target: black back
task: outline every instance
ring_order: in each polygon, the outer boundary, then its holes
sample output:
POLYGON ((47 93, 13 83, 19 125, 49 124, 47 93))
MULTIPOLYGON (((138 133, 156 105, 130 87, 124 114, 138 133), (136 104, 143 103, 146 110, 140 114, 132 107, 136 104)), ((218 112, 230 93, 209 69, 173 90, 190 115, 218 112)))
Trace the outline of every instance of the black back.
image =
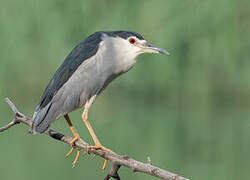
POLYGON ((86 60, 92 56, 95 55, 98 50, 99 44, 102 40, 101 38, 102 34, 107 34, 108 36, 117 37, 117 36, 126 39, 131 36, 135 36, 139 39, 143 39, 143 37, 139 34, 135 32, 127 31, 101 31, 93 34, 87 37, 86 39, 76 46, 66 58, 61 66, 59 67, 47 86, 43 94, 37 110, 42 108, 46 106, 52 99, 53 97, 61 87, 65 84, 80 65, 86 60))
POLYGON ((86 38, 86 39, 76 46, 66 58, 62 65, 59 67, 47 86, 42 96, 41 100, 39 104, 40 108, 42 108, 46 106, 51 100, 58 90, 65 84, 75 71, 82 62, 94 55, 95 55, 98 49, 99 45, 101 41, 101 33, 95 33, 86 38))

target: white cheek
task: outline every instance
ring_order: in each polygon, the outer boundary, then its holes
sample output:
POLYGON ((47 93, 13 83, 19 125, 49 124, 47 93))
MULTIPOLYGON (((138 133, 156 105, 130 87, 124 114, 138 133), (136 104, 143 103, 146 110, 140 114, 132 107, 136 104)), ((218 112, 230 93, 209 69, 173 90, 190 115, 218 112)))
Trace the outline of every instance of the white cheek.
POLYGON ((134 60, 140 53, 140 48, 132 44, 127 40, 121 38, 117 38, 117 37, 115 38, 105 38, 104 44, 103 44, 108 52, 108 54, 114 57, 117 57, 114 59, 118 59, 118 60, 123 62, 126 61, 134 61, 134 60))
POLYGON ((146 43, 146 40, 139 40, 140 44, 146 43))

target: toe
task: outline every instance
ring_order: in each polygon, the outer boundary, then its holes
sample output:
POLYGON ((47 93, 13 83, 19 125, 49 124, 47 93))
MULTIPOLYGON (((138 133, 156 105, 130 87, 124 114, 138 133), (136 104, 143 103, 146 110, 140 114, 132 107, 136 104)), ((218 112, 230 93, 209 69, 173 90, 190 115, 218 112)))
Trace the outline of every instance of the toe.
POLYGON ((75 149, 72 147, 70 151, 67 153, 65 157, 67 158, 73 151, 75 149))
POLYGON ((79 157, 80 153, 80 149, 77 149, 77 153, 75 158, 73 162, 73 167, 74 167, 79 157))
POLYGON ((105 170, 108 160, 106 159, 105 159, 102 169, 103 170, 105 170))

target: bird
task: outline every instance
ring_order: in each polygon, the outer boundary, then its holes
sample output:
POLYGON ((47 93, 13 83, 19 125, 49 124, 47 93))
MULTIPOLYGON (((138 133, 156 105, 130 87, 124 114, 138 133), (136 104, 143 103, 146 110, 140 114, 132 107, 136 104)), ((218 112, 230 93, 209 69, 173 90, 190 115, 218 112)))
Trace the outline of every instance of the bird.
MULTIPOLYGON (((43 93, 40 101, 35 110, 33 117, 32 125, 30 130, 33 134, 46 132, 45 131, 50 127, 51 123, 60 118, 64 117, 72 132, 74 138, 71 142, 71 149, 66 156, 67 157, 71 154, 74 149, 74 143, 77 141, 82 141, 77 131, 70 120, 69 113, 84 106, 84 109, 81 117, 89 132, 94 142, 95 146, 89 146, 88 149, 100 149, 104 151, 112 152, 110 149, 106 148, 101 144, 88 120, 88 111, 97 98, 110 83, 112 81, 117 77, 129 71, 136 63, 137 56, 144 53, 159 53, 169 55, 169 52, 164 49, 147 42, 142 35, 136 32, 120 30, 118 31, 98 31, 89 36, 77 45, 73 49, 56 71, 43 93)), ((76 164, 80 151, 78 148, 76 156, 73 162, 73 166, 76 164)), ((104 169, 107 163, 106 159, 102 168, 104 169)))

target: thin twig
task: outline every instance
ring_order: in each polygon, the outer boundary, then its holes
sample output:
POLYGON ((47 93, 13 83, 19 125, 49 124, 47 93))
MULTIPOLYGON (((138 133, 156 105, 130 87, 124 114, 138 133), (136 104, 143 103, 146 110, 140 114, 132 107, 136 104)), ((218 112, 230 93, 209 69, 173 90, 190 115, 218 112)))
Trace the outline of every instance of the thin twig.
MULTIPOLYGON (((128 157, 127 155, 123 155, 123 156, 115 153, 103 151, 102 150, 88 149, 89 144, 85 142, 76 141, 75 146, 77 148, 82 149, 87 152, 92 153, 106 159, 110 161, 111 165, 111 168, 108 174, 105 178, 105 180, 107 180, 112 177, 117 180, 121 180, 118 174, 118 171, 121 166, 125 166, 133 170, 133 172, 140 172, 144 173, 166 180, 188 180, 188 179, 168 171, 164 170, 152 165, 151 162, 150 158, 148 158, 147 163, 140 162, 128 157)), ((7 125, 0 128, 0 133, 19 123, 23 123, 30 127, 31 127, 32 123, 32 119, 25 115, 19 112, 19 111, 13 103, 7 98, 5 100, 9 105, 12 110, 15 114, 15 116, 13 120, 8 124, 7 125)), ((70 145, 70 143, 73 139, 73 138, 60 133, 50 128, 43 134, 45 134, 57 140, 65 143, 70 145)))

